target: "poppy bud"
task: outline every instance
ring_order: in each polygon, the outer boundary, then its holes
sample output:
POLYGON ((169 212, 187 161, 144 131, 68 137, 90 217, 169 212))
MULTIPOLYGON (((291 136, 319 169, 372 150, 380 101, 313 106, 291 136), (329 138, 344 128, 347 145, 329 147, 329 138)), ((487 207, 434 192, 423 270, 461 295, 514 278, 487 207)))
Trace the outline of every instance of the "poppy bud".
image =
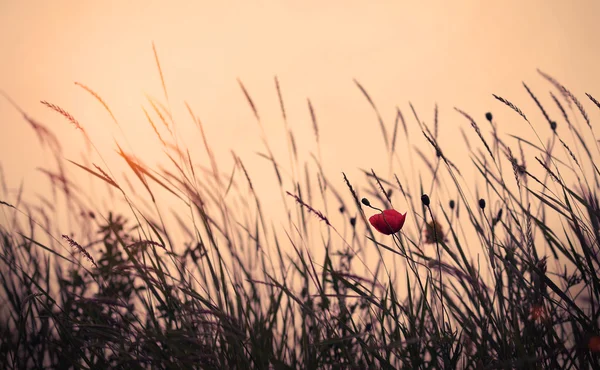
POLYGON ((368 206, 370 207, 371 205, 368 199, 366 198, 362 198, 361 202, 362 202, 363 205, 368 206))
POLYGON ((454 200, 450 200, 449 205, 451 209, 454 209, 455 207, 455 202, 454 200))
POLYGON ((353 228, 356 224, 356 217, 352 217, 351 219, 350 217, 350 223, 352 227, 353 225, 353 228))
POLYGON ((496 222, 499 222, 501 218, 503 213, 503 209, 501 207, 496 217, 496 222))
POLYGON ((427 194, 423 194, 421 197, 422 202, 427 208, 430 204, 430 200, 427 194))
POLYGON ((344 206, 340 206, 339 211, 340 213, 344 213, 345 209, 345 207, 344 206))
POLYGON ((485 115, 486 119, 491 122, 493 118, 492 114, 491 112, 487 112, 485 115))
POLYGON ((556 131, 557 125, 558 124, 554 121, 551 121, 550 124, 551 129, 554 131, 556 131))
POLYGON ((484 199, 480 199, 478 203, 480 208, 483 209, 485 209, 486 203, 484 199))

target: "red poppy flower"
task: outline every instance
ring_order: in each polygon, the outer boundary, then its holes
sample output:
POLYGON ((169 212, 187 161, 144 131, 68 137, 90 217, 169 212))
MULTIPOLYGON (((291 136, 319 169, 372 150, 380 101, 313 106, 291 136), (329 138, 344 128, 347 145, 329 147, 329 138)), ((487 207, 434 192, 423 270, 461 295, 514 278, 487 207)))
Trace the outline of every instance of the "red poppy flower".
POLYGON ((397 232, 401 230, 405 222, 406 214, 402 214, 397 211, 393 209, 389 209, 382 212, 383 213, 376 214, 370 217, 369 221, 374 228, 378 231, 386 235, 389 235, 397 232))

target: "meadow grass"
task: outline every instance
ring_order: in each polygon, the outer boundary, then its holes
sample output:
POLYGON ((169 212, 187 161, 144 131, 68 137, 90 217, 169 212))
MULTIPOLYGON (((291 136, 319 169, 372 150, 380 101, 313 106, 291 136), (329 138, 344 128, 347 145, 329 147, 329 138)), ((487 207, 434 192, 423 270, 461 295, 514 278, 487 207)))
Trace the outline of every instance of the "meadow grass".
MULTIPOLYGON (((199 128, 209 161, 208 167, 194 162, 189 150, 179 144, 163 74, 155 51, 165 102, 150 97, 144 117, 159 140, 172 168, 153 169, 118 145, 118 152, 138 182, 117 178, 104 161, 87 164, 63 160, 59 140, 44 125, 30 117, 5 95, 56 160, 56 169, 43 169, 51 181, 52 199, 25 200, 23 190, 11 195, 3 184, 0 262, 0 369, 42 368, 363 369, 581 369, 600 368, 600 287, 599 270, 600 208, 598 197, 600 171, 595 163, 600 151, 585 105, 553 77, 539 71, 552 88, 546 99, 539 99, 525 83, 524 87, 548 125, 543 129, 508 99, 495 95, 498 109, 513 109, 517 120, 534 133, 538 141, 498 133, 498 124, 491 113, 479 119, 456 107, 456 115, 471 126, 477 145, 465 140, 480 185, 471 188, 438 139, 437 105, 432 125, 424 123, 410 104, 412 119, 407 119, 399 108, 393 126, 388 128, 365 87, 354 81, 376 114, 389 160, 405 170, 386 178, 366 169, 362 180, 324 173, 319 148, 308 163, 301 163, 294 135, 289 125, 281 85, 274 79, 289 149, 289 167, 275 158, 250 91, 239 81, 240 88, 257 122, 266 152, 263 157, 272 164, 285 212, 284 222, 268 218, 242 158, 232 151, 234 166, 230 174, 221 171, 201 122, 186 103, 191 122, 199 128), (366 205, 381 209, 393 208, 393 203, 407 205, 407 226, 400 232, 386 237, 370 227, 367 217, 378 212, 366 205), (114 199, 121 199, 126 207, 99 210, 97 194, 90 194, 67 176, 68 165, 107 186, 114 199), (177 200, 183 212, 167 212, 156 202, 159 191, 177 200), (58 199, 68 208, 69 231, 58 231, 58 199), (428 144, 418 146, 406 126, 416 124, 428 144), (396 152, 401 139, 412 152, 406 157, 396 152), (552 101, 552 110, 544 108, 540 100, 552 101)), ((87 145, 103 157, 76 118, 56 104, 41 102, 82 131, 87 145)), ((116 125, 121 125, 104 100, 88 86, 76 83, 101 104, 116 125)), ((307 101, 316 141, 320 146, 319 125, 311 100, 307 101)), ((594 109, 600 106, 592 94, 586 94, 594 109)))

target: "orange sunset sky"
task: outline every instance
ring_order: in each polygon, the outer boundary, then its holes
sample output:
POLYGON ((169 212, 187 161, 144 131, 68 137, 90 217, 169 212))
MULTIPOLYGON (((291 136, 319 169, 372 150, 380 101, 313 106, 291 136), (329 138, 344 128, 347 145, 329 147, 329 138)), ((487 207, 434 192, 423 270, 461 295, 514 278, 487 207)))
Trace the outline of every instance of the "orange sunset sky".
MULTIPOLYGON (((368 90, 390 131, 397 106, 402 109, 412 131, 419 133, 407 102, 412 102, 423 121, 432 124, 434 104, 438 102, 440 115, 440 141, 449 157, 460 164, 465 150, 458 127, 468 127, 468 122, 453 109, 456 105, 473 116, 489 132, 483 114, 491 110, 504 133, 528 135, 523 120, 492 97, 493 92, 514 102, 538 125, 541 135, 549 136, 547 125, 521 84, 524 80, 548 106, 550 85, 536 72, 537 68, 557 78, 585 103, 596 121, 598 114, 583 93, 600 97, 600 1, 519 0, 499 1, 243 1, 64 1, 0 0, 0 88, 31 116, 50 127, 61 139, 67 159, 79 160, 85 149, 81 135, 62 117, 39 103, 42 99, 61 106, 79 120, 112 167, 122 164, 115 152, 115 140, 151 165, 164 159, 157 152, 157 139, 145 120, 141 106, 148 108, 146 94, 165 101, 151 43, 155 42, 181 140, 197 154, 197 160, 208 164, 197 129, 190 121, 182 101, 187 101, 205 125, 206 134, 225 172, 231 169, 231 148, 244 159, 268 205, 275 206, 281 197, 269 193, 275 183, 271 166, 254 153, 263 150, 259 129, 236 80, 241 79, 254 100, 276 157, 287 163, 285 133, 273 80, 276 74, 280 82, 291 127, 304 154, 316 149, 306 98, 310 98, 318 118, 325 171, 343 188, 342 170, 357 181, 361 178, 358 168, 374 168, 387 176, 387 160, 379 126, 372 109, 352 80, 356 79, 368 90), (96 100, 73 83, 78 81, 92 88, 107 102, 122 126, 120 130, 96 100)), ((38 145, 33 131, 11 105, 0 96, 0 159, 9 189, 17 189, 23 180, 26 192, 44 191, 48 184, 36 168, 54 165, 38 145)), ((431 152, 424 139, 417 135, 414 143, 431 152)), ((2 198, 13 201, 14 192, 2 198)))

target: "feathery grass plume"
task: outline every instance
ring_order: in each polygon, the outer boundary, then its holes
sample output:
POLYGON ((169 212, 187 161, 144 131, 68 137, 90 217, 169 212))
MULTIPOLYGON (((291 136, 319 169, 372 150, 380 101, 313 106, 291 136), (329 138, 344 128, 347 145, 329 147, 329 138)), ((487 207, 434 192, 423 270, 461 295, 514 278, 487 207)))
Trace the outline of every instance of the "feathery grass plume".
POLYGON ((152 46, 155 59, 159 73, 162 87, 166 99, 168 103, 169 99, 163 74, 156 48, 154 42, 152 42, 152 46))
POLYGON ((133 157, 125 153, 117 143, 118 150, 117 154, 118 153, 126 162, 133 171, 134 173, 142 183, 149 194, 154 204, 156 201, 154 195, 150 188, 148 183, 141 170, 141 168, 133 157))
POLYGON ((541 159, 536 156, 535 159, 543 166, 546 171, 551 177, 555 182, 560 183, 560 181, 558 177, 541 159))
POLYGON ((303 202, 297 195, 293 194, 288 191, 286 191, 287 194, 295 199, 298 204, 299 204, 315 215, 329 226, 333 227, 328 219, 322 212, 315 209, 309 205, 303 202))
MULTIPOLYGON (((393 154, 395 151, 396 141, 397 137, 397 133, 400 119, 401 119, 402 115, 398 107, 396 107, 397 112, 395 120, 392 138, 390 153, 393 154)), ((403 117, 402 120, 403 122, 403 117)))
POLYGON ((430 133, 428 126, 427 128, 421 120, 420 120, 416 111, 416 110, 412 104, 413 103, 409 101, 409 105, 413 114, 415 119, 419 125, 421 129, 423 129, 425 128, 429 134, 430 135, 432 136, 431 131, 430 133))
POLYGON ((313 106, 310 100, 310 99, 307 98, 307 102, 311 118, 311 120, 313 127, 314 135, 315 133, 316 142, 319 143, 319 131, 315 114, 313 106))
POLYGON ((404 197, 411 198, 409 194, 404 190, 404 188, 401 183, 397 175, 395 173, 394 175, 395 179, 398 186, 398 187, 403 195, 404 197))
POLYGON ((467 149, 470 151, 472 151, 472 148, 469 140, 467 135, 465 131, 461 126, 460 129, 461 135, 463 139, 463 140, 466 145, 467 149))
POLYGON ((551 91, 550 94, 553 100, 561 112, 563 117, 569 126, 570 128, 572 125, 566 112, 563 106, 557 98, 551 91))
POLYGON ((54 184, 61 187, 66 196, 71 196, 71 188, 75 189, 79 188, 73 182, 67 179, 64 175, 59 173, 53 172, 44 168, 37 168, 37 170, 45 174, 50 180, 54 184))
POLYGON ((355 78, 354 82, 365 97, 371 106, 375 113, 379 122, 383 137, 386 148, 386 150, 389 150, 390 145, 386 128, 380 113, 375 104, 366 90, 355 78))
POLYGON ((379 178, 376 174, 375 175, 374 169, 371 168, 371 173, 377 184, 381 193, 383 194, 390 205, 391 206, 392 206, 392 202, 389 194, 385 191, 379 178))
POLYGON ((68 236, 63 234, 62 237, 68 242, 71 247, 76 249, 90 262, 94 265, 94 267, 98 268, 98 266, 90 254, 78 243, 68 236))
POLYGON ((436 141, 425 132, 425 130, 422 130, 422 132, 427 141, 430 143, 435 150, 436 151, 436 155, 443 159, 445 162, 445 157, 441 149, 438 145, 436 141))
POLYGON ((312 202, 312 189, 308 167, 308 163, 305 163, 304 168, 304 172, 306 193, 306 197, 309 204, 313 203, 312 202))
POLYGON ((292 151, 296 160, 298 159, 298 152, 294 134, 293 134, 291 130, 289 130, 289 134, 288 136, 290 140, 292 147, 292 151))
MULTIPOLYGON (((148 169, 138 160, 130 162, 135 166, 134 172, 138 173, 139 172, 140 174, 148 177, 170 193, 178 198, 183 201, 184 199, 166 184, 162 181, 148 169)), ((133 158, 129 155, 128 158, 130 160, 133 158)), ((181 173, 183 171, 180 169, 181 173)), ((129 164, 129 160, 127 163, 129 164)), ((151 196, 153 195, 151 192, 151 196)), ((172 161, 175 163, 177 162, 172 161)), ((127 162, 127 157, 126 160, 127 162)))
POLYGON ((120 188, 116 183, 102 168, 95 164, 92 165, 103 175, 105 179, 116 187, 120 189, 120 188))
POLYGON ((44 146, 48 145, 49 148, 53 151, 55 155, 59 155, 62 151, 62 147, 60 144, 58 139, 55 134, 51 132, 48 128, 39 122, 26 115, 22 117, 30 124, 37 136, 40 143, 44 146))
POLYGON ((589 117, 582 104, 569 90, 565 88, 565 91, 569 97, 575 104, 586 122, 588 127, 592 129, 591 123, 589 117))
POLYGON ((159 108, 156 103, 155 100, 148 96, 147 95, 147 99, 156 113, 162 123, 168 131, 169 132, 171 136, 173 136, 173 132, 169 124, 159 108))
POLYGON ((159 132, 153 121, 147 111, 143 106, 142 109, 145 115, 153 130, 162 144, 166 147, 167 145, 166 143, 159 132))
POLYGON ((241 160, 236 154, 232 152, 232 156, 233 155, 236 162, 241 168, 244 174, 250 188, 252 192, 254 192, 254 188, 252 182, 248 173, 242 161, 241 160))
POLYGON ((247 101, 251 108, 256 119, 260 122, 260 118, 255 104, 241 80, 238 78, 237 80, 240 87, 247 101))
MULTIPOLYGON (((237 168, 238 168, 237 163, 234 163, 229 179, 223 198, 226 198, 232 188, 232 187, 234 184, 234 180, 237 168)), ((191 161, 190 159, 190 166, 192 166, 191 161)), ((195 174, 194 177, 195 179, 195 174)))
POLYGON ((60 107, 56 105, 43 100, 42 99, 41 103, 46 106, 62 115, 64 117, 68 119, 70 123, 74 125, 74 127, 84 132, 85 132, 83 128, 77 120, 69 113, 60 107))
POLYGON ((284 122, 284 123, 287 127, 287 117, 284 103, 278 78, 276 75, 274 78, 275 82, 278 99, 279 100, 280 108, 284 122))
POLYGON ((274 156, 270 151, 271 150, 267 148, 269 154, 266 154, 258 152, 256 154, 261 157, 269 161, 273 166, 278 182, 278 183, 281 187, 283 183, 283 177, 282 179, 280 167, 274 156))
POLYGON ((295 176, 296 167, 294 165, 294 161, 298 161, 298 156, 296 144, 295 139, 293 133, 288 124, 287 115, 284 102, 280 85, 279 80, 277 76, 274 77, 277 95, 285 129, 286 133, 286 139, 288 143, 288 152, 289 156, 290 166, 292 170, 292 175, 295 176))
POLYGON ((531 204, 528 204, 526 214, 526 245, 527 245, 530 256, 534 248, 534 239, 532 223, 532 216, 530 211, 531 209, 531 204))
POLYGON ((521 160, 522 165, 525 166, 526 164, 526 159, 522 143, 523 142, 519 141, 519 148, 520 152, 521 160))
POLYGON ((580 169, 582 172, 583 170, 574 154, 569 147, 560 137, 559 140, 565 149, 566 149, 573 160, 580 169))
POLYGON ((407 125, 402 112, 398 107, 396 107, 397 115, 399 117, 402 124, 405 135, 408 141, 409 135, 407 125))
POLYGON ((505 153, 508 159, 512 166, 515 178, 517 184, 520 188, 520 181, 519 179, 522 174, 522 172, 524 169, 520 167, 517 160, 513 155, 511 149, 507 146, 506 149, 505 153))
POLYGON ((279 80, 277 76, 274 77, 277 95, 285 129, 286 133, 286 138, 288 145, 288 152, 290 164, 290 167, 292 171, 292 176, 296 177, 295 176, 296 168, 294 165, 295 160, 297 165, 298 156, 297 149, 295 139, 292 131, 289 126, 287 115, 284 102, 280 85, 279 80))
POLYGON ((509 101, 501 97, 494 94, 492 94, 495 98, 503 103, 508 106, 516 112, 528 122, 530 122, 528 120, 522 111, 512 103, 509 101))
POLYGON ((522 82, 523 85, 530 96, 534 101, 540 110, 547 121, 552 127, 553 123, 553 122, 548 115, 546 111, 537 98, 530 89, 525 83, 526 82, 522 82))
POLYGON ((86 91, 94 97, 97 101, 101 103, 101 104, 109 114, 114 122, 118 125, 118 123, 113 113, 104 100, 97 93, 87 86, 79 82, 74 82, 74 84, 80 87, 86 91))
MULTIPOLYGON (((187 102, 185 102, 185 105, 194 122, 195 122, 200 131, 205 149, 210 160, 211 166, 215 180, 220 187, 221 184, 221 180, 215 155, 208 143, 208 141, 201 121, 193 112, 191 108, 187 102)), ((190 167, 193 168, 193 166, 190 167)))
POLYGON ((556 80, 552 77, 538 69, 538 73, 540 74, 552 84, 559 90, 569 105, 570 107, 571 101, 576 105, 581 114, 584 118, 589 128, 592 129, 591 124, 588 116, 580 101, 563 85, 556 80))
POLYGON ((360 206, 361 202, 356 192, 350 183, 345 173, 343 171, 342 173, 344 182, 350 191, 354 200, 360 210, 361 207, 360 206))
POLYGON ((538 69, 538 73, 540 74, 557 88, 561 93, 569 105, 570 106, 572 101, 575 105, 585 120, 585 121, 590 129, 592 128, 589 118, 583 106, 577 97, 563 85, 554 79, 554 78, 538 69))
POLYGON ((437 143, 437 139, 431 131, 429 127, 422 122, 419 118, 417 113, 414 107, 410 101, 409 105, 411 109, 416 120, 428 141, 432 144, 436 150, 436 156, 439 157, 445 158, 442 154, 437 143))
POLYGON ((561 94, 569 106, 570 108, 571 106, 571 101, 565 87, 555 79, 551 76, 545 73, 539 69, 537 69, 537 72, 544 78, 552 84, 561 94))
MULTIPOLYGON (((437 142, 423 130, 422 131, 422 132, 428 142, 433 146, 436 151, 436 155, 441 158, 444 162, 444 163, 450 167, 460 175, 461 173, 457 166, 446 157, 445 156, 442 151, 437 142)), ((428 130, 426 126, 423 127, 428 130)))
POLYGON ((585 93, 588 98, 600 109, 600 102, 594 98, 591 94, 587 93, 585 93))
MULTIPOLYGON (((245 97, 253 112, 256 119, 258 125, 261 131, 261 139, 268 153, 268 156, 263 156, 272 162, 273 166, 280 188, 283 186, 283 182, 280 170, 267 139, 266 133, 263 125, 257 110, 256 106, 253 101, 247 90, 239 78, 237 80, 240 87, 245 97)), ((283 198, 283 192, 282 195, 283 198)))
POLYGON ((58 139, 55 134, 50 131, 46 126, 32 118, 8 95, 4 91, 0 90, 0 94, 2 94, 7 101, 18 111, 26 122, 31 126, 35 133, 41 145, 44 146, 48 145, 55 155, 62 153, 62 147, 58 139))
POLYGON ((470 121, 471 125, 482 142, 493 160, 495 161, 495 158, 487 142, 483 136, 479 127, 473 118, 465 112, 460 109, 456 107, 453 108, 470 121))

